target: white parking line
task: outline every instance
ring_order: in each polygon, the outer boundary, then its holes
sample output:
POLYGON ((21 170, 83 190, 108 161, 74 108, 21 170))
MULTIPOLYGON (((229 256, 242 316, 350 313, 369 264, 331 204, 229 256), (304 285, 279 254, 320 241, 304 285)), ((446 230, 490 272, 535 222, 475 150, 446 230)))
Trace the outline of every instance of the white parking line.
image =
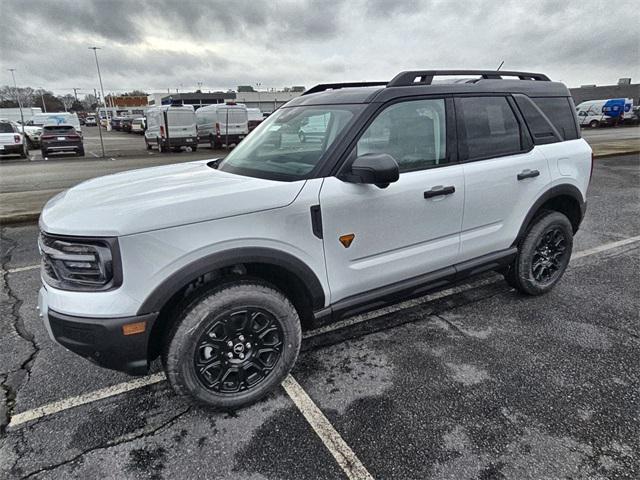
POLYGON ((164 381, 166 378, 163 372, 125 382, 81 395, 68 398, 17 414, 12 417, 8 427, 14 427, 47 416, 82 405, 100 400, 164 381))
POLYGON ((640 241, 640 236, 636 236, 614 242, 609 243, 602 245, 589 249, 574 253, 571 258, 573 260, 592 255, 598 253, 616 248, 634 243, 640 241))
MULTIPOLYGON (((163 373, 158 373, 153 375, 136 379, 75 397, 72 397, 48 404, 14 415, 9 423, 9 427, 14 427, 27 422, 51 415, 82 405, 114 396, 133 390, 164 381, 165 377, 163 373)), ((405 308, 458 293, 487 284, 493 283, 493 279, 487 279, 460 287, 454 287, 416 299, 401 303, 395 306, 354 317, 319 328, 305 332, 302 338, 310 338, 325 333, 336 330, 405 308)), ((578 259, 627 245, 640 241, 640 235, 622 240, 609 243, 573 254, 571 259, 578 259)), ((23 267, 8 270, 9 273, 31 269, 39 268, 39 264, 27 267, 23 267)))
POLYGON ((32 265, 20 267, 9 269, 6 271, 9 273, 14 273, 32 270, 41 268, 40 267, 40 264, 35 265, 32 265))
POLYGON ((373 480, 373 478, 352 450, 313 401, 304 390, 292 376, 288 375, 282 384, 285 390, 296 406, 306 419, 347 476, 350 480, 373 480))

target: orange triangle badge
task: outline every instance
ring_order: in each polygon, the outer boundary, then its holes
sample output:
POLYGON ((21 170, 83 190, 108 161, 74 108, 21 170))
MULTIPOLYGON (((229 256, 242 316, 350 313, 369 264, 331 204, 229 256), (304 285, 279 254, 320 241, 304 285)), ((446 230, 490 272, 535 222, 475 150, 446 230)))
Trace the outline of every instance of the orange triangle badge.
POLYGON ((343 235, 338 238, 340 242, 345 248, 349 248, 353 241, 355 237, 355 234, 346 234, 348 235, 343 235))

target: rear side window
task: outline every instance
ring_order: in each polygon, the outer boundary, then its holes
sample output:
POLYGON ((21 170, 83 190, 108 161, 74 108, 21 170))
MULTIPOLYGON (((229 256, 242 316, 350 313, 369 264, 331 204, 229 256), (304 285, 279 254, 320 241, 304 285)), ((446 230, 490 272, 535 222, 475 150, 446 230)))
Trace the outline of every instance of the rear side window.
POLYGON ((525 120, 533 139, 534 143, 539 145, 553 143, 562 141, 562 137, 554 126, 550 122, 540 108, 535 105, 529 97, 519 94, 513 96, 520 111, 525 120))
POLYGON ((563 97, 538 97, 532 99, 534 102, 544 113, 554 125, 564 140, 571 140, 579 138, 576 123, 574 116, 574 112, 575 108, 569 98, 563 97))
POLYGON ((408 101, 394 104, 385 109, 370 125, 357 143, 357 156, 369 153, 386 153, 394 157, 399 166, 400 172, 405 172, 425 169, 447 163, 446 140, 446 126, 445 103, 444 99, 431 99, 427 100, 408 101))
POLYGON ((456 99, 456 113, 459 120, 461 140, 460 145, 460 153, 463 160, 475 160, 501 156, 518 153, 522 150, 522 145, 520 127, 514 112, 505 97, 463 97, 456 99))

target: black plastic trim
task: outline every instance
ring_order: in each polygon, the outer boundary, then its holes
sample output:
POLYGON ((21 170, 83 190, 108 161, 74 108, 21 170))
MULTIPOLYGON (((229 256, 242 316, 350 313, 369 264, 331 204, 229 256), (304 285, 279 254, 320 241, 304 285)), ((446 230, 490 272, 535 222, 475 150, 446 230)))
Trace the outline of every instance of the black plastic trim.
POLYGON ((538 73, 514 71, 480 70, 420 70, 416 71, 406 71, 398 73, 387 85, 387 87, 396 87, 426 85, 431 85, 434 77, 439 76, 461 76, 466 75, 479 76, 485 79, 494 79, 501 80, 503 76, 516 77, 520 80, 551 81, 546 75, 538 73), (421 80, 416 82, 417 77, 421 80))
POLYGON ((327 308, 314 311, 315 320, 325 322, 330 315, 332 321, 342 318, 391 305, 403 300, 423 295, 430 291, 453 284, 463 279, 486 271, 498 269, 511 263, 517 254, 517 247, 510 248, 496 252, 412 278, 349 297, 339 301, 327 308))
POLYGON ((239 264, 254 263, 268 264, 284 268, 300 280, 309 293, 313 309, 319 309, 324 307, 325 298, 322 286, 314 272, 302 261, 290 254, 275 249, 256 247, 246 247, 233 249, 214 253, 194 261, 166 278, 161 284, 156 287, 144 301, 138 310, 138 316, 154 312, 159 312, 167 301, 184 287, 201 276, 219 269, 239 264))
POLYGON ((322 92, 328 90, 334 90, 346 88, 370 87, 373 86, 386 86, 388 82, 348 82, 346 83, 339 83, 319 84, 303 92, 301 96, 310 95, 310 94, 322 92))
POLYGON ((47 315, 51 330, 56 341, 69 350, 103 367, 128 373, 134 375, 142 375, 148 372, 148 341, 150 333, 157 317, 157 312, 145 315, 117 318, 95 318, 71 316, 48 310, 47 315), (147 321, 145 332, 139 334, 126 336, 122 334, 122 325, 142 321, 147 321))
POLYGON ((578 188, 569 184, 565 184, 552 187, 541 195, 534 203, 528 212, 520 228, 513 246, 518 245, 526 233, 531 222, 542 205, 553 198, 561 196, 570 196, 576 200, 580 208, 580 218, 577 226, 574 225, 574 233, 577 232, 578 228, 584 217, 586 210, 586 202, 578 188))
POLYGON ((310 207, 311 220, 312 224, 312 229, 313 233, 317 238, 322 239, 323 237, 321 208, 320 205, 314 205, 310 207))

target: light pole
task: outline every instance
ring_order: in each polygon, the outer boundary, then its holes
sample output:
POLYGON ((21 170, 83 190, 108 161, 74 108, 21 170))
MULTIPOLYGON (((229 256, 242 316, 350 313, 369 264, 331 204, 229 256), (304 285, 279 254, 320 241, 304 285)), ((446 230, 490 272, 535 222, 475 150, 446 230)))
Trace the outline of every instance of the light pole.
POLYGON ((44 88, 42 87, 40 87, 40 94, 43 107, 43 112, 45 113, 47 112, 46 107, 46 105, 44 99, 44 88))
POLYGON ((21 119, 22 133, 24 137, 24 119, 22 107, 15 77, 15 68, 12 68, 7 70, 11 72, 14 84, 15 92, 17 101, 19 106, 21 119))
MULTIPOLYGON (((99 108, 99 103, 98 105, 98 119, 97 124, 100 141, 101 145, 102 155, 103 159, 105 156, 104 146, 103 139, 101 129, 100 121, 99 108)), ((96 91, 94 88, 94 98, 95 96, 97 101, 98 96, 96 91)), ((105 110, 105 116, 106 114, 106 108, 105 110)))
POLYGON ((258 107, 262 113, 261 105, 260 92, 260 88, 262 84, 260 83, 256 83, 256 85, 258 96, 258 107))
POLYGON ((99 80, 101 91, 102 98, 105 109, 107 131, 111 131, 111 125, 106 103, 105 102, 105 97, 103 85, 101 77, 97 54, 98 47, 93 46, 88 48, 94 51, 94 52, 99 80))

